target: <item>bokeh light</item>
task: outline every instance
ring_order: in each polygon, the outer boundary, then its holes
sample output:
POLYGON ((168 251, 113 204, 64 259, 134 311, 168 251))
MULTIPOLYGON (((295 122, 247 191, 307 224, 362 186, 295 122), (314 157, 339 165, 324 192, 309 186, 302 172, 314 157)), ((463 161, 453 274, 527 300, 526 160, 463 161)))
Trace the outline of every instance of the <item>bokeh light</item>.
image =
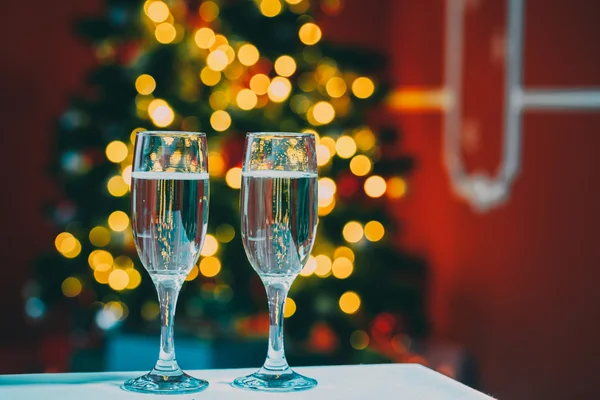
POLYGON ((348 259, 344 257, 340 257, 333 260, 332 269, 333 276, 339 279, 346 279, 352 274, 353 270, 353 262, 348 259))
POLYGON ((218 250, 219 245, 217 240, 213 235, 209 234, 207 234, 204 241, 203 247, 200 254, 205 257, 214 255, 218 250))
POLYGON ((295 60, 291 57, 287 55, 282 55, 275 60, 274 67, 276 73, 284 77, 288 77, 294 74, 296 70, 296 64, 295 60))
POLYGON ((114 231, 119 232, 124 231, 129 225, 129 217, 125 212, 121 211, 115 211, 111 213, 108 219, 108 224, 110 228, 114 231))
POLYGON ((164 44, 168 44, 174 41, 177 35, 177 31, 173 25, 167 22, 165 22, 158 25, 155 29, 155 37, 158 42, 164 44))
POLYGON ((220 132, 227 130, 230 126, 232 121, 229 113, 223 110, 218 110, 213 112, 210 118, 210 123, 214 130, 220 132))
POLYGON ((207 257, 202 259, 199 265, 200 272, 206 277, 214 277, 220 272, 221 268, 221 264, 218 258, 214 257, 207 257))
POLYGON ((343 246, 339 246, 334 252, 334 259, 336 259, 342 257, 346 258, 351 261, 349 262, 354 262, 355 258, 354 252, 349 247, 343 246))
POLYGON ((355 314, 359 309, 361 304, 361 300, 357 293, 351 291, 347 291, 340 297, 339 302, 339 306, 342 311, 347 314, 355 314))
POLYGON ((400 177, 393 177, 387 180, 387 188, 386 193, 389 198, 396 199, 403 197, 406 193, 407 189, 407 185, 404 179, 400 177))
POLYGON ((219 14, 219 7, 215 2, 211 1, 204 1, 199 8, 199 14, 202 20, 206 22, 212 22, 216 20, 219 14))
POLYGON ((256 94, 252 90, 248 89, 242 89, 236 97, 236 101, 240 109, 245 110, 250 110, 256 106, 258 100, 256 94))
POLYGON ((120 163, 126 158, 128 154, 128 150, 127 146, 124 142, 116 140, 109 143, 106 148, 105 153, 108 160, 114 163, 120 163))
POLYGON ((271 101, 276 102, 283 102, 289 95, 291 91, 292 87, 290 81, 286 78, 278 76, 274 78, 269 85, 268 90, 268 96, 271 101))
POLYGON ((320 101, 313 106, 312 110, 312 114, 315 120, 319 124, 327 124, 331 122, 335 117, 335 111, 331 103, 324 101, 320 101))
POLYGON ((169 125, 173 122, 175 116, 173 111, 169 105, 165 100, 161 99, 154 99, 149 103, 148 108, 148 113, 154 124, 158 127, 165 127, 169 125))
POLYGON ((324 255, 317 255, 315 258, 316 263, 316 267, 314 271, 315 275, 319 276, 320 277, 326 277, 330 275, 332 266, 332 261, 328 256, 324 255))
POLYGON ((228 243, 235 238, 235 231, 234 227, 228 224, 222 224, 218 226, 216 230, 215 235, 218 241, 222 243, 228 243))
POLYGON ((333 77, 328 80, 326 86, 326 90, 327 94, 333 98, 338 98, 344 95, 347 89, 347 85, 343 78, 337 77, 333 77))
POLYGON ((68 277, 62 282, 61 287, 62 292, 64 296, 69 297, 76 297, 81 293, 82 289, 82 283, 78 278, 74 277, 68 277))
POLYGON ((125 183, 129 186, 131 186, 131 179, 132 167, 131 165, 127 165, 123 170, 121 175, 125 183))
POLYGON ((280 0, 261 0, 260 3, 260 10, 263 15, 267 17, 274 17, 280 13, 282 9, 281 5, 280 0))
POLYGON ((125 270, 129 277, 129 280, 126 288, 130 290, 137 288, 140 284, 142 278, 140 273, 136 269, 132 268, 125 270))
POLYGON ((376 139, 374 133, 369 129, 361 129, 353 136, 356 142, 359 149, 363 151, 370 151, 374 147, 376 143, 376 139))
POLYGON ((309 257, 304 267, 300 273, 301 276, 308 276, 312 275, 315 271, 317 267, 317 262, 315 258, 316 257, 310 256, 309 257))
POLYGON ((318 166, 323 166, 327 164, 331 158, 331 154, 327 146, 320 144, 319 143, 316 147, 317 162, 318 166))
POLYGON ((353 174, 357 176, 364 176, 368 174, 371 170, 372 166, 371 160, 367 156, 363 155, 354 156, 350 162, 350 169, 353 174))
POLYGON ((364 99, 367 98, 373 94, 375 88, 374 84, 372 80, 366 77, 358 77, 352 84, 352 91, 355 96, 360 99, 364 99))
POLYGON ((295 301, 292 298, 288 297, 285 302, 284 311, 284 318, 288 318, 292 316, 293 316, 296 310, 296 305, 295 301))
POLYGON ((147 74, 142 74, 136 79, 135 84, 136 89, 140 94, 145 95, 149 95, 155 90, 156 86, 156 82, 152 76, 147 74))
POLYGON ((213 69, 215 71, 221 71, 225 69, 229 63, 229 59, 227 55, 223 50, 218 49, 211 52, 208 56, 206 61, 209 68, 213 69))
POLYGON ((108 271, 112 268, 114 260, 112 255, 108 251, 102 250, 94 250, 89 254, 88 259, 89 266, 96 271, 104 271, 104 272, 108 271))
POLYGON ((111 177, 107 183, 107 189, 109 193, 113 196, 117 197, 121 197, 127 193, 129 189, 129 185, 125 182, 121 175, 117 175, 112 177, 111 177))
POLYGON ((306 22, 299 30, 299 37, 302 42, 307 45, 313 45, 320 41, 322 35, 321 30, 317 25, 311 22, 306 22))
POLYGON ((242 169, 238 167, 232 167, 226 174, 225 179, 228 186, 234 189, 240 189, 241 185, 242 175, 242 169))
POLYGON ((220 81, 221 77, 221 72, 217 71, 214 70, 208 67, 204 67, 201 72, 200 74, 200 78, 203 83, 207 86, 215 86, 220 81))
POLYGON ((100 226, 96 226, 90 230, 89 235, 89 239, 90 243, 97 247, 103 247, 109 244, 111 239, 111 235, 109 230, 104 227, 100 226))
POLYGON ((150 3, 146 11, 146 13, 151 20, 156 23, 164 22, 168 18, 170 13, 167 4, 161 1, 155 1, 150 3))
POLYGON ((255 64, 259 61, 260 54, 257 48, 253 44, 247 43, 243 45, 238 49, 238 58, 240 63, 246 66, 251 66, 255 64))
POLYGON ((191 281, 195 279, 199 274, 199 269, 195 264, 188 274, 185 280, 187 281, 191 281))
POLYGON ((199 48, 204 49, 209 49, 215 42, 215 34, 213 30, 206 27, 204 27, 195 32, 194 39, 196 44, 199 48))
POLYGON ((270 84, 270 80, 268 76, 264 74, 255 74, 250 80, 250 89, 258 95, 263 95, 267 93, 270 84))
POLYGON ((366 194, 370 197, 375 198, 381 197, 385 192, 387 187, 386 182, 382 177, 377 175, 373 175, 366 179, 364 186, 364 190, 366 194))
POLYGON ((349 136, 340 136, 336 142, 336 151, 339 157, 346 159, 352 157, 356 153, 357 147, 355 141, 349 136))
POLYGON ((319 179, 318 184, 318 202, 320 207, 325 207, 329 205, 333 200, 337 189, 335 182, 330 178, 327 177, 319 179))
POLYGON ((119 269, 114 269, 110 274, 108 278, 108 283, 110 287, 114 290, 120 291, 126 288, 129 282, 129 276, 125 270, 119 269))
POLYGON ((376 242, 382 239, 385 233, 385 228, 380 222, 376 221, 370 221, 365 225, 364 230, 364 234, 367 240, 372 242, 376 242))
POLYGON ((355 243, 359 242, 362 238, 364 233, 363 228, 361 224, 355 221, 351 221, 346 223, 343 229, 342 233, 345 240, 350 243, 355 243))
POLYGON ((361 330, 355 330, 350 336, 350 343, 353 348, 357 350, 362 350, 368 347, 369 341, 369 337, 367 333, 361 330))

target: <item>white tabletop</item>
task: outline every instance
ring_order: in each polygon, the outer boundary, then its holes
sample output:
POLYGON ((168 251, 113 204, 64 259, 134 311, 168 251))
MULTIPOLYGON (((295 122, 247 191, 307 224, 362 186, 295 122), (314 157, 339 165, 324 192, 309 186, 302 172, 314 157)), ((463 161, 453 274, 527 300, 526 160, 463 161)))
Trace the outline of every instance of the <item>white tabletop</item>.
MULTIPOLYGON (((192 400, 215 399, 254 399, 272 397, 289 397, 295 399, 395 399, 410 400, 414 399, 441 400, 483 400, 491 398, 436 372, 419 365, 411 364, 381 364, 369 365, 295 368, 298 372, 314 378, 318 380, 318 387, 307 391, 279 394, 269 394, 233 388, 229 385, 233 378, 255 372, 251 369, 206 370, 186 371, 191 375, 208 380, 210 384, 208 389, 199 393, 167 397, 192 400)), ((122 381, 142 374, 130 372, 119 372, 115 373, 85 373, 8 375, 0 376, 0 400, 107 400, 144 399, 155 398, 160 396, 131 393, 120 390, 122 381)))

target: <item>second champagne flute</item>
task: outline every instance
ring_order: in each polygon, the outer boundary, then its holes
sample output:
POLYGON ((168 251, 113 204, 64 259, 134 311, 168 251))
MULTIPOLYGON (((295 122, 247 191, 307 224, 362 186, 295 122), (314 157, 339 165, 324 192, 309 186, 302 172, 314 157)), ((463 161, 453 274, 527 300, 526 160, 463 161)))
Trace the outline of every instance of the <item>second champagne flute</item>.
POLYGON ((242 238, 247 257, 264 284, 268 299, 270 319, 269 345, 266 360, 262 368, 254 374, 236 379, 232 385, 236 387, 263 391, 284 392, 309 389, 317 385, 317 381, 294 372, 286 361, 283 338, 283 311, 288 291, 292 283, 307 261, 314 243, 317 223, 317 168, 314 135, 298 133, 248 133, 246 139, 243 164, 241 195, 242 238))

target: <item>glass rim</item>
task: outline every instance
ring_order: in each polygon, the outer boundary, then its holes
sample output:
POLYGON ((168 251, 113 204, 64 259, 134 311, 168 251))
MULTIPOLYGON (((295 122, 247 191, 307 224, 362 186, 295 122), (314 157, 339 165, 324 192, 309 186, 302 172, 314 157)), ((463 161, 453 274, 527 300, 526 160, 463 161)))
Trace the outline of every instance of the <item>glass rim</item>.
POLYGON ((179 131, 170 131, 166 130, 164 131, 152 130, 143 131, 137 132, 136 136, 148 135, 149 136, 179 136, 183 137, 188 136, 197 136, 206 137, 206 133, 202 132, 179 131))
POLYGON ((312 133, 300 132, 247 132, 245 137, 259 137, 266 136, 286 138, 293 137, 306 137, 315 136, 315 134, 311 132, 312 133))

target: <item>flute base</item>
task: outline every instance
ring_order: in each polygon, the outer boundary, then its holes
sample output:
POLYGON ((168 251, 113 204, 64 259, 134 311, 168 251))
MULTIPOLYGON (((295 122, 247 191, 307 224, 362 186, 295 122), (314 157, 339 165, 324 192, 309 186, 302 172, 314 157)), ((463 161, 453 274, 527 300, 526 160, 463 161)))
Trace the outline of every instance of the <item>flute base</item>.
POLYGON ((183 373, 176 375, 164 375, 158 374, 153 371, 145 375, 127 381, 120 387, 124 390, 132 392, 152 394, 183 394, 199 392, 205 390, 208 386, 208 382, 204 380, 195 378, 183 373))
POLYGON ((283 371, 272 371, 261 368, 262 369, 253 374, 235 379, 232 383, 232 387, 251 390, 269 392, 286 392, 307 390, 317 386, 317 380, 302 375, 295 372, 290 368, 283 371))

